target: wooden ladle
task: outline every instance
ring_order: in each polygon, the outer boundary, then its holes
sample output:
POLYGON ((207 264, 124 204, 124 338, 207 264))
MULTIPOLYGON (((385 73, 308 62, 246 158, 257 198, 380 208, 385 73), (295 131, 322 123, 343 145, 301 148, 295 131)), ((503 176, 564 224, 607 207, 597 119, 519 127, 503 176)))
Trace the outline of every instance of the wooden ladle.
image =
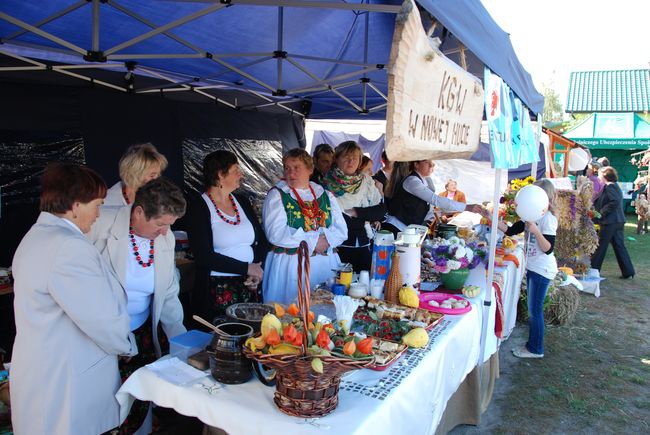
POLYGON ((215 326, 201 317, 197 315, 192 315, 193 319, 198 322, 214 331, 216 333, 222 334, 223 332, 221 331, 215 326))

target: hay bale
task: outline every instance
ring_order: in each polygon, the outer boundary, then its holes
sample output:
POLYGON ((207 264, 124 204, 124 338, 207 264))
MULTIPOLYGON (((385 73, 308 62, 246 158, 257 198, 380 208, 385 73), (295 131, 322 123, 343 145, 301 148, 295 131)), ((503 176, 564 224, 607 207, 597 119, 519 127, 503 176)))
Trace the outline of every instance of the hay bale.
POLYGON ((550 297, 550 303, 544 313, 546 323, 558 325, 564 325, 572 323, 578 308, 580 299, 578 290, 574 285, 570 284, 565 286, 557 287, 556 289, 550 297))
MULTIPOLYGON (((573 284, 562 286, 558 285, 567 279, 563 272, 559 272, 555 279, 549 284, 549 288, 544 303, 544 316, 546 324, 563 325, 572 323, 578 308, 580 299, 578 290, 573 284)), ((528 313, 526 281, 524 278, 521 285, 520 300, 518 306, 518 320, 522 322, 527 322, 529 317, 528 313)))

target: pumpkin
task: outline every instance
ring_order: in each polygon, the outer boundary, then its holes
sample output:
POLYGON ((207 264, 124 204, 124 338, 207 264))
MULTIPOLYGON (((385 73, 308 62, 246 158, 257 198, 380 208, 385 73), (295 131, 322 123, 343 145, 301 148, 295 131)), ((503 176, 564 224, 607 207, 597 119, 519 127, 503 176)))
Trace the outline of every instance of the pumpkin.
POLYGON ((409 286, 405 286, 400 289, 399 294, 399 300, 400 304, 410 307, 415 308, 419 308, 419 298, 417 293, 413 287, 409 286))
POLYGON ((367 355, 371 353, 373 344, 373 339, 369 337, 366 338, 361 340, 356 344, 356 346, 357 350, 361 353, 367 355))

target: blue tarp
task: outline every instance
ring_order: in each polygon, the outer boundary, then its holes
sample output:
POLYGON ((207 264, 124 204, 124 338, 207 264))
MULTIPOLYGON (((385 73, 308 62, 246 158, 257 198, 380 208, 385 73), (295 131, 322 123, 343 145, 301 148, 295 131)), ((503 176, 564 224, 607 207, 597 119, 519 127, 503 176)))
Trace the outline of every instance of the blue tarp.
MULTIPOLYGON (((186 80, 189 84, 214 86, 204 91, 217 96, 231 88, 262 94, 276 102, 305 99, 311 102, 310 118, 353 118, 359 115, 359 108, 370 111, 362 116, 376 119, 385 117, 384 98, 379 94, 388 92, 385 66, 388 62, 395 20, 395 12, 366 12, 331 8, 266 6, 237 4, 236 0, 229 6, 206 2, 145 0, 98 1, 99 21, 99 54, 105 54, 118 45, 151 31, 155 28, 203 11, 210 12, 110 54, 107 63, 137 61, 136 74, 141 73, 139 67, 151 68, 176 80, 186 80), (152 54, 180 55, 174 58, 155 59, 152 54), (369 80, 379 93, 363 82, 369 80), (365 75, 359 71, 369 67, 365 75), (339 87, 334 94, 330 87, 339 87), (194 53, 199 58, 187 58, 194 53)), ((70 0, 29 1, 25 0, 3 0, 0 4, 0 51, 61 63, 83 63, 82 55, 92 51, 93 29, 93 2, 70 0), (22 22, 48 33, 39 36, 33 30, 18 34, 22 22), (68 12, 57 18, 40 23, 67 8, 68 12), (53 35, 68 44, 47 39, 46 35, 53 35)), ((468 70, 481 78, 484 64, 505 80, 533 113, 541 113, 544 99, 535 89, 530 77, 518 61, 507 34, 500 29, 478 0, 420 0, 419 4, 445 27, 445 32, 439 25, 436 34, 444 41, 440 48, 458 63, 458 53, 453 51, 460 40, 470 52, 467 57, 468 70)), ((388 0, 350 1, 344 4, 362 4, 366 7, 401 5, 400 1, 388 0)), ((340 5, 332 0, 323 4, 340 5)), ((230 103, 241 105, 232 97, 230 103)))

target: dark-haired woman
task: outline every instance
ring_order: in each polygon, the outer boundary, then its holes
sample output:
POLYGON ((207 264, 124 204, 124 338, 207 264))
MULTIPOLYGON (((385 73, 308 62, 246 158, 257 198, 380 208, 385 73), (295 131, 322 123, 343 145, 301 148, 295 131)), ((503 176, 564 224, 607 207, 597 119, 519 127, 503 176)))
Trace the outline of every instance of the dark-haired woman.
POLYGON ((410 224, 422 225, 429 212, 431 206, 438 207, 445 212, 461 212, 466 210, 471 212, 480 213, 482 209, 480 205, 463 203, 436 194, 428 185, 425 179, 433 173, 435 165, 431 159, 411 162, 400 162, 395 164, 385 191, 386 198, 390 198, 387 220, 381 227, 395 233, 402 231, 410 224))
MULTIPOLYGON (((168 339, 185 332, 182 307, 178 298, 179 283, 175 273, 175 261, 174 256, 175 240, 170 228, 185 212, 186 204, 181 190, 170 181, 163 178, 156 178, 141 186, 136 193, 132 206, 114 207, 102 207, 101 216, 93 226, 89 237, 112 267, 127 296, 127 310, 130 320, 130 327, 135 336, 139 353, 131 359, 120 359, 120 371, 123 381, 139 368, 154 361, 168 351, 169 346, 168 339)), ((120 434, 151 433, 151 418, 149 402, 138 401, 132 405, 130 413, 120 428, 120 434)))
POLYGON ((106 193, 106 185, 95 172, 85 167, 71 164, 54 164, 47 167, 43 176, 39 218, 22 240, 13 259, 15 321, 17 333, 13 353, 11 372, 11 407, 13 428, 16 434, 99 434, 110 430, 119 424, 119 406, 114 395, 119 388, 118 355, 131 355, 136 352, 135 341, 130 333, 125 294, 106 262, 85 235, 99 215, 99 208, 106 193))
POLYGON ((268 249, 266 237, 249 201, 243 196, 232 192, 240 187, 242 175, 237 158, 231 151, 219 150, 206 155, 203 164, 203 176, 206 191, 200 196, 196 196, 188 201, 188 214, 186 222, 190 246, 195 258, 197 269, 195 287, 192 294, 192 311, 210 321, 216 316, 223 315, 227 307, 235 303, 262 301, 258 285, 263 277, 262 261, 268 249))
POLYGON ((599 178, 604 187, 594 204, 597 211, 601 214, 601 218, 593 220, 600 225, 598 248, 591 257, 591 267, 600 270, 609 244, 611 242, 623 279, 634 278, 635 270, 624 244, 624 228, 626 220, 623 207, 623 194, 617 182, 618 178, 617 172, 612 166, 605 166, 598 171, 599 178))

